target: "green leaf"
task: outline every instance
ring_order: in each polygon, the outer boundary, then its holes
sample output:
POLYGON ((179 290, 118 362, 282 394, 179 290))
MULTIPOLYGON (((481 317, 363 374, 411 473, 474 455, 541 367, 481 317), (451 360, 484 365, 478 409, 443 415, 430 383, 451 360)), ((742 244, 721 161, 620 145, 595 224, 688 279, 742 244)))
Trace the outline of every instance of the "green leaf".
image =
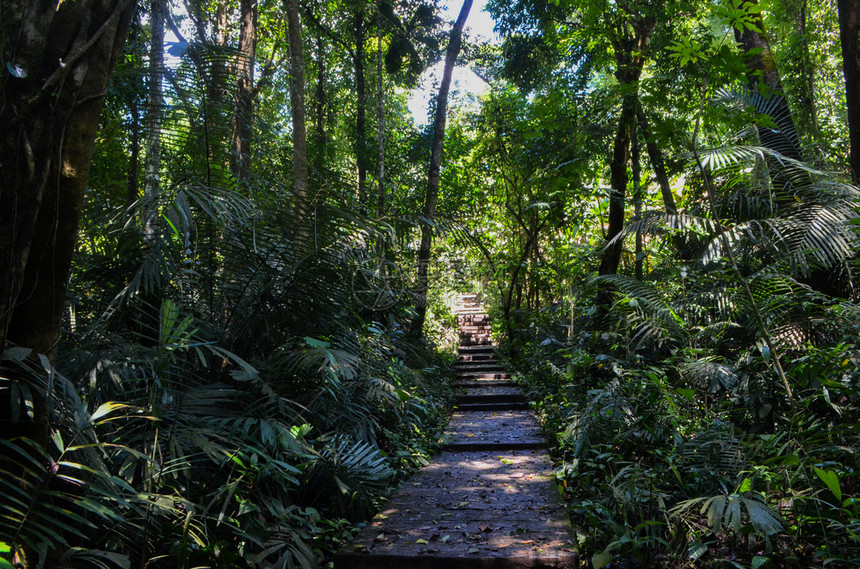
POLYGON ((768 535, 772 535, 783 530, 782 518, 778 514, 766 504, 754 499, 745 498, 743 500, 749 514, 750 520, 753 527, 756 531, 768 535))
POLYGON ((307 345, 312 348, 321 349, 329 348, 331 344, 328 342, 310 337, 305 337, 304 339, 307 345))
POLYGON ((611 553, 604 551, 592 556, 592 565, 594 569, 601 569, 610 563, 614 557, 611 553))
POLYGON ((58 430, 53 432, 51 436, 53 442, 60 453, 65 452, 65 448, 61 432, 58 430))
POLYGON ((687 549, 689 558, 693 560, 697 560, 698 559, 708 552, 708 546, 700 542, 690 542, 687 549))
POLYGON ((695 392, 693 389, 683 388, 677 388, 676 391, 677 393, 689 401, 693 401, 695 397, 695 392))
POLYGON ((0 569, 15 569, 15 566, 11 564, 12 558, 12 546, 7 543, 3 541, 0 541, 0 569))
POLYGON ((826 471, 817 467, 813 467, 819 478, 824 482, 834 495, 838 501, 842 502, 842 494, 838 476, 836 472, 831 470, 826 471))
POLYGON ((101 405, 95 410, 91 416, 91 420, 94 422, 105 416, 118 409, 126 409, 131 407, 128 405, 116 402, 106 402, 101 405))
POLYGON ((763 556, 755 556, 752 561, 751 565, 751 569, 759 569, 769 564, 770 558, 763 556))

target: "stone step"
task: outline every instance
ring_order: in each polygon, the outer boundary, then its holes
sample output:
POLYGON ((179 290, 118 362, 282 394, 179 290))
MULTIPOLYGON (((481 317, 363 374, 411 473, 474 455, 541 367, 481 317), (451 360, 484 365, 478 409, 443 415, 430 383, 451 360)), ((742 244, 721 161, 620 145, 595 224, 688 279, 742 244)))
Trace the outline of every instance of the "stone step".
POLYGON ((478 371, 474 372, 468 371, 463 372, 458 372, 456 376, 457 380, 490 380, 494 379, 505 380, 510 380, 510 375, 505 372, 498 372, 500 373, 478 371))
POLYGON ((471 346, 464 346, 460 345, 458 349, 459 356, 466 356, 485 355, 487 354, 494 355, 495 351, 495 347, 491 345, 471 346))
POLYGON ((491 335, 487 334, 475 334, 473 335, 460 335, 460 344, 466 346, 479 344, 484 345, 491 345, 491 335))
POLYGON ((489 326, 491 321, 488 315, 484 314, 461 314, 457 316, 458 320, 458 324, 462 326, 476 325, 489 326))
POLYGON ((530 450, 503 452, 442 453, 404 484, 377 516, 362 531, 353 543, 341 549, 334 558, 334 569, 528 569, 571 568, 579 566, 575 543, 571 539, 567 514, 555 488, 552 466, 545 452, 530 450))
POLYGON ((456 374, 456 381, 467 381, 475 379, 480 380, 488 380, 492 379, 509 380, 511 376, 504 370, 462 370, 456 374))
POLYGON ((497 369, 469 370, 459 370, 456 375, 456 379, 470 379, 476 377, 486 379, 509 379, 509 374, 503 369, 497 369))
POLYGON ((480 306, 471 305, 467 306, 462 306, 454 312, 459 316, 467 317, 474 316, 481 316, 486 314, 486 310, 480 306))
POLYGON ((466 450, 521 448, 545 448, 546 442, 538 422, 532 413, 526 410, 476 410, 472 411, 458 411, 453 414, 445 431, 449 449, 466 450))
POLYGON ((530 406, 525 402, 478 402, 474 403, 457 404, 456 410, 462 412, 479 412, 492 411, 496 412, 503 411, 509 411, 528 410, 530 406))
POLYGON ((485 353, 477 353, 473 355, 459 355, 457 359, 457 364, 464 363, 477 363, 492 362, 496 361, 493 352, 487 352, 485 353))
POLYGON ((515 387, 493 387, 487 388, 459 389, 455 396, 458 405, 484 403, 526 403, 527 400, 519 389, 515 387))
POLYGON ((460 335, 480 333, 478 334, 489 334, 492 330, 489 325, 473 326, 465 326, 461 325, 459 328, 460 335))
POLYGON ((462 330, 459 336, 462 344, 462 340, 486 339, 491 339, 491 335, 489 332, 471 333, 463 333, 462 330))
POLYGON ((466 389, 496 388, 500 387, 513 388, 519 389, 516 383, 509 379, 469 379, 455 382, 454 386, 457 390, 466 389))
POLYGON ((504 371, 504 368, 498 361, 492 360, 469 362, 459 362, 455 363, 455 369, 458 371, 504 371))

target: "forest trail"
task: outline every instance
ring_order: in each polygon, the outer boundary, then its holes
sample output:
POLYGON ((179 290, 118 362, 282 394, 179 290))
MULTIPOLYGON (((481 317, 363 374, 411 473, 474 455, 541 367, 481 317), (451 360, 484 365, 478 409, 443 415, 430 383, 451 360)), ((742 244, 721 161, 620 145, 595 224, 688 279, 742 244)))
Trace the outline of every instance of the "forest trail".
POLYGON ((461 343, 457 367, 457 407, 446 430, 448 449, 432 459, 431 463, 405 482, 384 508, 350 544, 339 551, 335 558, 335 569, 440 569, 577 568, 579 559, 569 535, 569 519, 555 487, 552 467, 541 430, 521 391, 496 360, 490 337, 489 319, 474 295, 463 296, 458 316, 461 343))

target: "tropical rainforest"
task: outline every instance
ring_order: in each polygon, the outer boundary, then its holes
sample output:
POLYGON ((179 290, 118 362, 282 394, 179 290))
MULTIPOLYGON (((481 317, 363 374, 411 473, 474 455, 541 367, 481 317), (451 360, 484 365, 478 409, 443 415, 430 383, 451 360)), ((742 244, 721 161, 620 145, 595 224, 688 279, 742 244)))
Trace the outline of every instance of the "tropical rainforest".
POLYGON ((848 0, 487 0, 497 35, 481 39, 468 29, 472 0, 448 13, 431 0, 3 0, 0 4, 0 487, 0 568, 322 568, 393 490, 436 451, 453 401, 450 385, 457 344, 456 294, 479 293, 491 314, 499 353, 528 394, 552 444, 558 489, 567 506, 583 567, 769 568, 860 567, 860 325, 858 243, 860 186, 860 1, 848 0), (414 119, 407 104, 423 73, 436 65, 443 71, 431 86, 430 122, 414 119), (454 67, 469 68, 487 87, 472 99, 450 80, 454 67))

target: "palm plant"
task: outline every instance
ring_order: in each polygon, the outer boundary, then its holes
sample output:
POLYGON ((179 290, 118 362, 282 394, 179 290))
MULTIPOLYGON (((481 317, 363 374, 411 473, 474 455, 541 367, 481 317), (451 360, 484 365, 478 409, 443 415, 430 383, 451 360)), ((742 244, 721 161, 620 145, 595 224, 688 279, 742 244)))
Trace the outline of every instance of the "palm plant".
POLYGON ((114 551, 110 544, 120 534, 117 529, 128 513, 140 508, 137 492, 108 467, 112 457, 119 453, 141 457, 140 453, 124 445, 109 441, 108 433, 114 420, 146 421, 145 417, 134 417, 136 409, 126 403, 104 402, 97 406, 80 398, 74 384, 50 366, 44 356, 38 360, 30 357, 29 350, 10 348, 5 351, 0 360, 4 374, 0 387, 9 394, 8 402, 13 420, 29 421, 17 413, 30 414, 37 396, 48 403, 50 420, 56 427, 51 433, 49 444, 23 437, 0 440, 0 486, 4 497, 0 504, 0 541, 5 547, 0 553, 0 564, 11 567, 12 557, 25 567, 53 564, 59 568, 81 564, 97 567, 128 567, 128 555, 114 551), (84 531, 102 535, 102 539, 83 549, 76 539, 84 531))
POLYGON ((444 403, 433 399, 437 384, 411 369, 428 361, 402 334, 404 279, 395 272, 371 283, 367 294, 395 294, 398 302, 379 311, 375 306, 356 307, 354 276, 383 255, 391 266, 398 263, 396 231, 384 223, 318 202, 308 234, 302 235, 288 209, 293 197, 270 187, 258 194, 253 183, 236 187, 225 172, 217 119, 222 101, 211 99, 213 82, 237 54, 198 47, 168 77, 169 94, 160 133, 169 174, 158 192, 112 212, 89 212, 92 229, 85 232, 70 291, 74 301, 57 364, 69 381, 12 348, 3 355, 15 373, 4 373, 1 386, 23 421, 38 392, 53 406, 51 445, 43 452, 26 440, 3 441, 0 486, 9 499, 0 501, 0 564, 26 554, 28 566, 181 567, 313 567, 344 531, 340 518, 357 520, 368 515, 391 484, 395 467, 413 466, 429 451, 444 403))

